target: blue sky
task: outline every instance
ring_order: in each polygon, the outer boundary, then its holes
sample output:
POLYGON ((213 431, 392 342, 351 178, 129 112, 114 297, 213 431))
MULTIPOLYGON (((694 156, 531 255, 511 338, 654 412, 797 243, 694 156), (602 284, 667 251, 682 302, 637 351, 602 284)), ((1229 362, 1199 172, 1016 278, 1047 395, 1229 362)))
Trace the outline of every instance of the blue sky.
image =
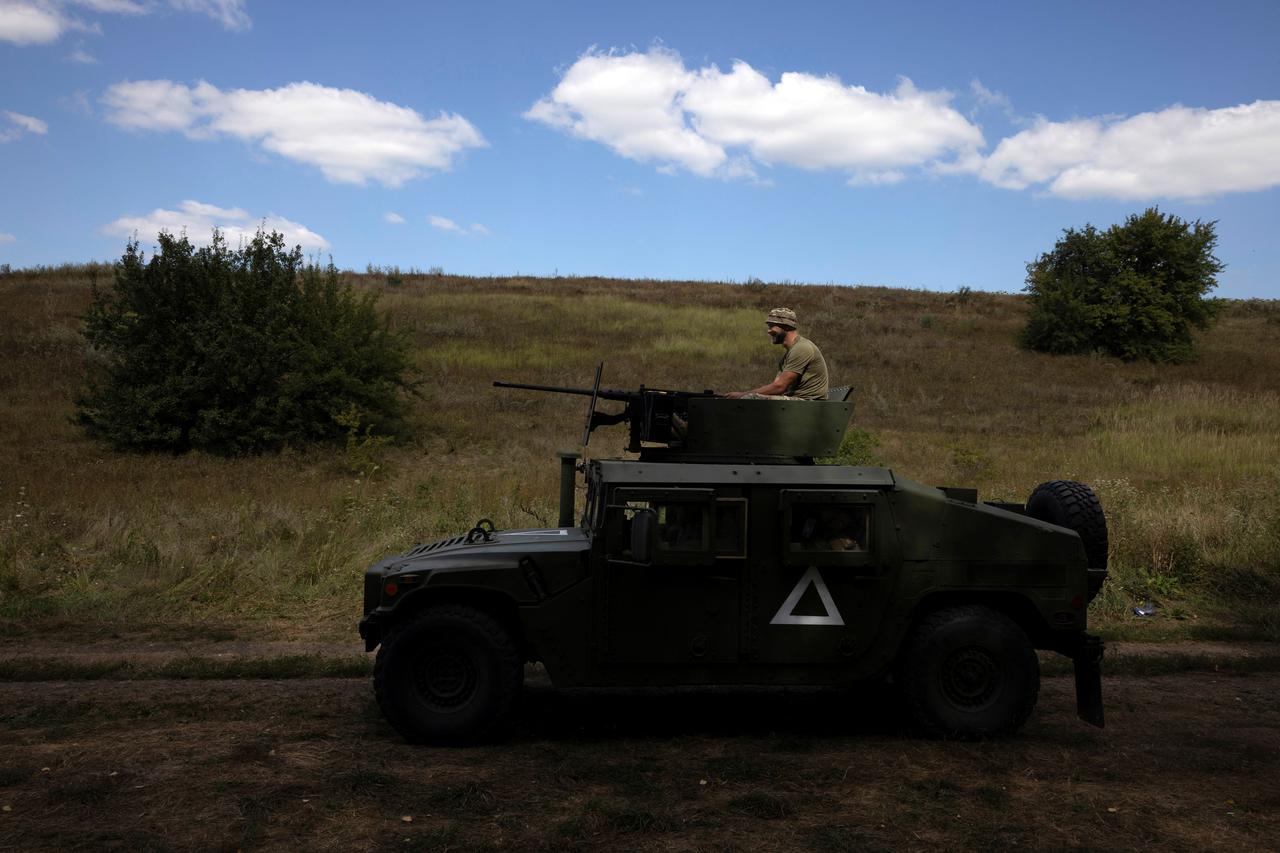
POLYGON ((255 0, 0 0, 0 262, 19 266, 117 258, 134 231, 147 248, 161 226, 204 240, 215 224, 234 238, 264 222, 345 268, 391 265, 473 274, 582 275, 867 284, 1018 291, 1029 262, 1069 227, 1112 224, 1153 204, 1185 219, 1218 220, 1221 296, 1280 298, 1280 2, 935 4, 773 3, 290 3, 255 0))

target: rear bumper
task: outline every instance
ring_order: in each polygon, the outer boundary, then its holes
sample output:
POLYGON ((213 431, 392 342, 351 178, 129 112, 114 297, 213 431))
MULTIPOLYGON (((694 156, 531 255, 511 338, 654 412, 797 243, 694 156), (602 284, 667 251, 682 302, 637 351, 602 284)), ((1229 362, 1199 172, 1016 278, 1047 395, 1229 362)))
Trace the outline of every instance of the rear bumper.
POLYGON ((1081 641, 1072 654, 1077 702, 1077 712, 1080 719, 1102 729, 1105 724, 1101 690, 1101 663, 1106 646, 1100 637, 1084 634, 1081 641))

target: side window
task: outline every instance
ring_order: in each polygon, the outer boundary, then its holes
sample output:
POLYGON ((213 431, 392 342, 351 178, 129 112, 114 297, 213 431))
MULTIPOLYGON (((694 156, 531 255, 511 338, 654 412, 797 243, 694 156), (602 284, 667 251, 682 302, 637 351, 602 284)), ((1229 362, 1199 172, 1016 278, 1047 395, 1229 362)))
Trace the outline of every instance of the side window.
POLYGON ((856 572, 875 572, 880 564, 877 556, 882 544, 877 542, 877 505, 882 499, 878 492, 858 489, 786 489, 779 494, 779 502, 782 518, 780 533, 783 564, 795 566, 845 566, 856 572))
POLYGON ((834 503, 798 503, 792 508, 788 545, 790 552, 865 552, 870 550, 871 516, 871 507, 866 505, 834 503))
POLYGON ((657 550, 671 552, 706 552, 709 548, 710 528, 707 505, 703 503, 671 502, 653 502, 652 507, 657 513, 657 550))
POLYGON ((624 488, 616 490, 606 508, 607 551, 614 559, 631 560, 631 532, 634 521, 640 514, 651 515, 654 522, 653 561, 658 564, 677 566, 711 566, 720 559, 742 559, 746 557, 747 529, 747 500, 740 497, 716 497, 712 490, 683 488, 657 489, 624 488))

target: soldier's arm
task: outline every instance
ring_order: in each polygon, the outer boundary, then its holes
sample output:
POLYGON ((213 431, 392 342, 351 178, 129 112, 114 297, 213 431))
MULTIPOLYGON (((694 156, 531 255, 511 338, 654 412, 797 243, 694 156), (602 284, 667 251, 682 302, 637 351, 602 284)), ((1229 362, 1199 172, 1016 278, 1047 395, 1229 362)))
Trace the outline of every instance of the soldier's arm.
POLYGON ((798 374, 791 371, 781 371, 771 383, 748 391, 730 392, 724 395, 728 398, 736 399, 751 393, 755 393, 770 396, 782 395, 798 378, 798 374))

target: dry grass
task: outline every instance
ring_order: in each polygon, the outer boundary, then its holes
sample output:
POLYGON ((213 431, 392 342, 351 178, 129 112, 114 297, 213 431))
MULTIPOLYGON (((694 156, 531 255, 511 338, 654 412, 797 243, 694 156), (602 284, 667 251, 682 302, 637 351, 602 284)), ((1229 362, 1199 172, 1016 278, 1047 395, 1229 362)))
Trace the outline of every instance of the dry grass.
MULTIPOLYGON (((1095 607, 1102 620, 1120 627, 1134 598, 1155 596, 1188 625, 1221 624, 1229 606, 1241 631, 1280 636, 1276 615, 1239 603, 1280 593, 1280 313, 1270 302, 1232 303, 1220 324, 1203 338, 1199 363, 1156 367, 1088 357, 1051 357, 1025 352, 1014 345, 1026 311, 1019 296, 840 287, 571 279, 414 277, 393 288, 380 276, 354 276, 359 286, 378 290, 393 324, 411 334, 427 391, 415 404, 416 440, 394 448, 308 449, 249 459, 115 455, 86 439, 70 422, 71 402, 86 355, 77 317, 87 308, 90 270, 68 268, 0 278, 0 624, 12 629, 221 622, 249 632, 258 621, 347 636, 359 608, 359 574, 381 554, 468 527, 482 515, 502 526, 531 526, 555 519, 555 450, 574 448, 583 415, 581 399, 492 389, 494 379, 583 386, 603 359, 606 385, 732 390, 769 379, 778 356, 761 329, 761 312, 780 304, 793 305, 830 362, 836 382, 857 385, 855 423, 879 440, 878 454, 899 473, 928 483, 977 485, 985 498, 1023 499, 1042 480, 1064 477, 1093 483, 1106 504, 1114 536, 1112 582, 1095 607)), ((592 437, 594 456, 619 454, 625 436, 619 427, 592 437)))

